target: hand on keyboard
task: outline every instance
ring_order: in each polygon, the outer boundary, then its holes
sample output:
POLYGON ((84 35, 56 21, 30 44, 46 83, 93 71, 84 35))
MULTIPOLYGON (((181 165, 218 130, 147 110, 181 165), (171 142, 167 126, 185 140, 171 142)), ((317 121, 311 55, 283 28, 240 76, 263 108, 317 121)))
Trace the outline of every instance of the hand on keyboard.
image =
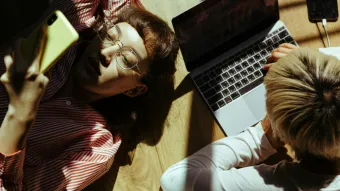
POLYGON ((287 43, 283 43, 277 48, 272 51, 271 54, 268 59, 266 64, 263 66, 263 70, 267 70, 270 69, 270 68, 274 62, 278 61, 279 59, 285 56, 295 49, 299 48, 298 46, 291 44, 287 43))

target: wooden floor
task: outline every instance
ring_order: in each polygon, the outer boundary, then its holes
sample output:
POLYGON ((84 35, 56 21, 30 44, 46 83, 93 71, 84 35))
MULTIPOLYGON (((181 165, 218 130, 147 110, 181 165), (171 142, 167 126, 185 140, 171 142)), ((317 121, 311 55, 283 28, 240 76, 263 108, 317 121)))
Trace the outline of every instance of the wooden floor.
MULTIPOLYGON (((175 76, 175 88, 174 97, 169 112, 163 125, 160 125, 157 131, 161 132, 159 137, 154 137, 152 142, 138 144, 134 152, 130 152, 130 156, 134 155, 132 163, 121 166, 114 165, 108 174, 92 185, 86 190, 95 190, 136 191, 142 190, 151 191, 161 190, 159 180, 163 172, 171 165, 177 162, 213 141, 225 137, 201 98, 196 92, 193 85, 188 77, 181 55, 178 58, 177 72, 175 76)), ((325 47, 324 42, 327 43, 326 39, 321 40, 325 36, 322 25, 310 23, 308 20, 307 9, 305 0, 279 0, 280 12, 281 19, 286 25, 293 36, 302 47, 310 47, 314 48, 325 47)), ((144 5, 147 9, 161 17, 171 25, 171 19, 182 12, 199 3, 199 0, 141 0, 144 5)), ((340 46, 340 38, 338 38, 340 30, 339 22, 327 24, 332 46, 340 46)))

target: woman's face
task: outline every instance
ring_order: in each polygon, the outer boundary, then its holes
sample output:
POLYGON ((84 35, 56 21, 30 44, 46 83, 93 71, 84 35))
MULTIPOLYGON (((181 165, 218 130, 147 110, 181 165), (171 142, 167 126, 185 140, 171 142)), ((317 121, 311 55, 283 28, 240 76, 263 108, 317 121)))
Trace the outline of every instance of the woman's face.
MULTIPOLYGON (((132 26, 124 22, 117 24, 120 34, 119 38, 120 42, 115 44, 109 43, 110 39, 101 39, 97 36, 92 40, 79 61, 76 65, 75 72, 76 79, 79 84, 90 92, 106 97, 116 95, 138 87, 143 87, 141 81, 142 75, 146 75, 149 68, 148 55, 143 40, 132 26), (131 50, 136 53, 139 60, 138 67, 134 67, 130 69, 123 69, 121 66, 127 58, 117 55, 117 54, 121 49, 122 44, 125 49, 131 50)), ((110 38, 115 39, 117 35, 116 34, 117 28, 113 27, 108 30, 106 38, 110 38)))

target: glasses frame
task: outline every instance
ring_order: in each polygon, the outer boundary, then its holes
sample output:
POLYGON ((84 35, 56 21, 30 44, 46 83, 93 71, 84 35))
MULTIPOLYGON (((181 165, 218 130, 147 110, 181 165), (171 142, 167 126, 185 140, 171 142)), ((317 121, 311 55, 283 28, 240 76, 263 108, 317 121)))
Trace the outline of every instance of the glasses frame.
POLYGON ((109 44, 112 46, 118 45, 119 47, 119 49, 117 53, 116 60, 119 66, 124 70, 133 70, 133 68, 138 68, 136 69, 140 72, 138 73, 143 76, 143 75, 140 69, 139 64, 141 59, 139 55, 130 47, 126 47, 120 39, 121 37, 121 30, 118 25, 113 24, 112 22, 108 21, 109 22, 104 22, 104 23, 97 31, 97 35, 100 40, 105 44, 109 44), (133 66, 129 67, 122 66, 118 61, 117 57, 120 56, 122 56, 122 52, 120 51, 124 48, 127 48, 130 52, 136 56, 137 60, 137 61, 133 66), (111 37, 109 33, 108 35, 108 31, 113 28, 114 27, 115 27, 118 33, 118 38, 114 40, 111 37), (105 27, 106 27, 106 31, 104 31, 108 37, 109 41, 106 39, 102 39, 100 32, 105 27))

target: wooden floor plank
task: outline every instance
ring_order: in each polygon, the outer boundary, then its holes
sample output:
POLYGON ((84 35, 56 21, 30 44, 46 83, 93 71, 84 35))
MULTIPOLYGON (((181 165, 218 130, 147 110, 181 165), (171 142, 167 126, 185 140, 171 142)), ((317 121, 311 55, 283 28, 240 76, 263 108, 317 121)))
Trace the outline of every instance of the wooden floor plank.
MULTIPOLYGON (((132 164, 120 167, 114 166, 105 180, 95 184, 108 187, 104 190, 127 191, 132 190, 145 190, 156 191, 160 189, 159 182, 162 173, 171 165, 179 161, 213 141, 224 137, 224 135, 203 101, 194 88, 184 64, 181 53, 178 58, 177 67, 177 71, 175 75, 175 84, 174 99, 172 103, 168 114, 161 129, 161 134, 154 137, 157 144, 154 146, 149 146, 145 144, 139 144, 135 151, 135 156, 132 164), (112 171, 117 170, 115 175, 112 171)), ((320 34, 324 36, 322 27, 308 21, 307 9, 305 0, 279 0, 281 20, 286 24, 289 30, 301 46, 306 46, 315 48, 324 47, 320 34)), ((153 13, 161 17, 172 27, 171 20, 174 17, 200 2, 200 0, 141 0, 144 6, 153 13)), ((340 28, 338 23, 328 23, 330 37, 333 45, 340 45, 340 40, 339 36, 340 28)), ((103 190, 105 189, 94 189, 97 190, 103 190)))

